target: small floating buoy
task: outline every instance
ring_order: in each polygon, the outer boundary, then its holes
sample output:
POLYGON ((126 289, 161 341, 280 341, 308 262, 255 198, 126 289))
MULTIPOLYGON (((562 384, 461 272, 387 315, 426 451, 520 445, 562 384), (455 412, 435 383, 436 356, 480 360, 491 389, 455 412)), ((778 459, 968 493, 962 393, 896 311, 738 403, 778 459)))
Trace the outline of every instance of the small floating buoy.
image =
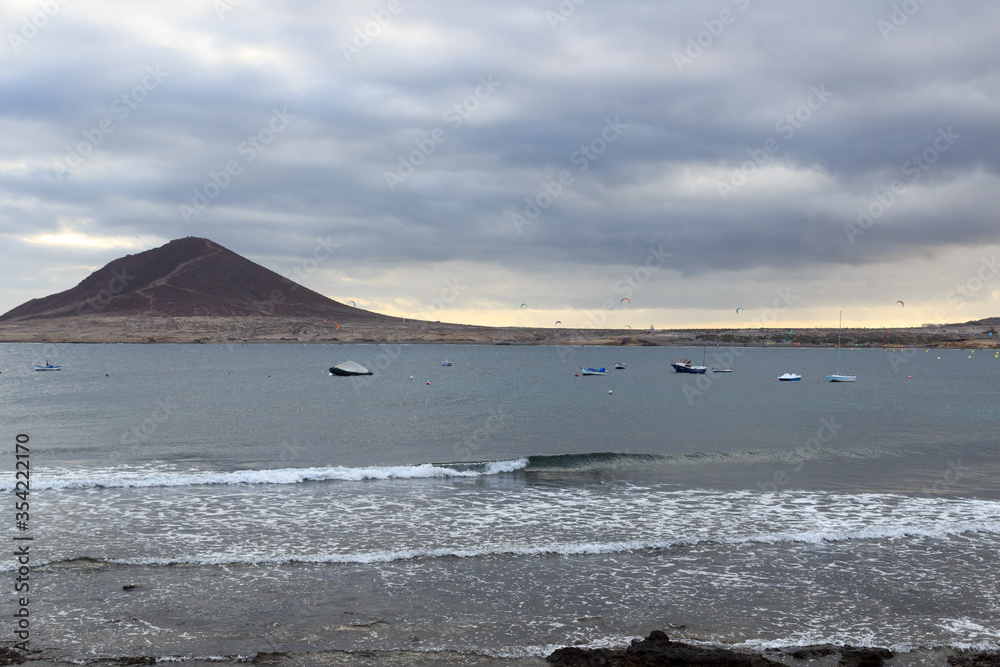
POLYGON ((109 377, 109 374, 106 373, 106 377, 109 377))
POLYGON ((577 377, 580 375, 577 373, 573 375, 575 376, 573 377, 577 377))
POLYGON ((609 390, 608 393, 610 395, 613 393, 612 390, 609 390))
POLYGON ((427 385, 429 386, 431 383, 430 381, 427 381, 426 384, 427 385))
POLYGON ((410 379, 414 379, 414 376, 410 376, 410 379))
POLYGON ((912 376, 908 376, 908 379, 912 379, 912 376))

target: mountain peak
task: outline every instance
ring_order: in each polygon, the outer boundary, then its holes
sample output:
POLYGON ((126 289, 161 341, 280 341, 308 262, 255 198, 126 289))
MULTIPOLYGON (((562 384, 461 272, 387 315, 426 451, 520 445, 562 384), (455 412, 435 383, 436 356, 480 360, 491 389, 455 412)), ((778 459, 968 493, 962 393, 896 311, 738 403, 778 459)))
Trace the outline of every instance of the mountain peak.
POLYGON ((29 301, 0 316, 0 321, 15 321, 38 318, 52 318, 101 313, 120 315, 195 316, 251 316, 380 318, 384 316, 347 306, 315 292, 243 257, 207 238, 184 237, 150 250, 116 259, 90 275, 73 288, 53 295, 29 301))

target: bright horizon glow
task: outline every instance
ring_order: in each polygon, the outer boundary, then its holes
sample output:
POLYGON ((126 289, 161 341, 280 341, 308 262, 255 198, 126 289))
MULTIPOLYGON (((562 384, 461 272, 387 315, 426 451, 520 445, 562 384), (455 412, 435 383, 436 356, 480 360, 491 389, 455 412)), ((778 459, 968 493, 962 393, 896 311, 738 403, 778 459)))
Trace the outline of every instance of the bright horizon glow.
POLYGON ((74 231, 63 231, 57 234, 41 234, 33 236, 25 236, 17 237, 23 242, 35 245, 50 246, 67 246, 79 248, 110 249, 131 249, 144 250, 161 245, 166 242, 156 237, 145 236, 137 237, 90 236, 74 231))
MULTIPOLYGON (((559 310, 537 310, 529 312, 517 309, 477 310, 452 310, 436 312, 403 309, 391 304, 382 304, 385 308, 378 308, 378 304, 365 304, 356 300, 358 308, 404 319, 491 327, 581 329, 620 331, 623 335, 648 333, 651 324, 657 330, 700 329, 734 330, 759 330, 838 329, 838 318, 809 313, 793 314, 786 313, 771 321, 764 321, 763 311, 756 313, 743 312, 729 320, 723 313, 715 312, 676 310, 635 310, 629 318, 628 313, 618 312, 609 313, 606 324, 598 325, 597 311, 559 310), (553 326, 556 320, 563 322, 558 326, 553 326)), ((863 316, 844 321, 843 329, 920 329, 926 326, 960 325, 965 322, 993 317, 988 312, 979 317, 975 315, 956 321, 933 321, 926 309, 917 312, 926 312, 929 319, 909 319, 896 314, 882 316, 873 309, 863 309, 863 316)), ((342 303, 352 299, 332 298, 342 303)))

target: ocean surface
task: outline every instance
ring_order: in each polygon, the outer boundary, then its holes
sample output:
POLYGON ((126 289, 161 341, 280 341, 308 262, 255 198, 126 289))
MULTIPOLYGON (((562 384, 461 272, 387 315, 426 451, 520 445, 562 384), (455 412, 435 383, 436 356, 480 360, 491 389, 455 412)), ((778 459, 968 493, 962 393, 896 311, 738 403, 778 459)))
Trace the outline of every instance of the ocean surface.
POLYGON ((673 638, 756 649, 822 643, 886 646, 904 654, 895 664, 942 664, 946 648, 1000 648, 1000 360, 993 351, 843 349, 840 372, 858 375, 856 383, 826 383, 837 367, 837 349, 346 345, 84 345, 2 344, 0 348, 0 404, 7 555, 0 559, 5 594, 0 639, 17 642, 16 545, 30 544, 30 648, 47 661, 89 661, 118 657, 235 661, 268 654, 275 663, 304 664, 362 661, 374 655, 396 663, 533 664, 561 645, 620 646, 660 628, 673 638), (29 436, 30 519, 16 526, 16 435, 29 436), (707 365, 732 366, 732 374, 682 375, 671 372, 670 361, 704 358, 707 365), (327 368, 348 359, 370 367, 373 377, 330 377, 327 368), (606 376, 577 376, 580 366, 606 366, 606 376), (45 360, 63 366, 59 372, 33 372, 45 360), (775 382, 786 371, 803 375, 800 382, 775 382))

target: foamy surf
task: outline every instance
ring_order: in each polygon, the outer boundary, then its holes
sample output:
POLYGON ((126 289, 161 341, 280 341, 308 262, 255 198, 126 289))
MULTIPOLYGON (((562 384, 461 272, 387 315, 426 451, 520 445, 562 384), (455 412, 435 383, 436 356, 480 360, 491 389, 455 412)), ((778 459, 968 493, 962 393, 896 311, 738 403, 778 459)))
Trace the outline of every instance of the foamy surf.
MULTIPOLYGON (((762 533, 702 538, 654 539, 578 542, 554 542, 547 544, 484 544, 462 548, 456 547, 393 549, 338 553, 291 554, 251 552, 208 553, 197 556, 133 558, 105 558, 79 557, 66 560, 39 560, 34 566, 70 565, 76 562, 96 563, 123 566, 248 566, 306 564, 312 565, 371 564, 424 559, 467 559, 500 556, 514 556, 518 557, 608 555, 633 552, 705 547, 715 545, 756 545, 832 544, 906 540, 917 541, 926 539, 945 540, 956 536, 993 535, 1000 534, 999 525, 968 524, 936 529, 876 529, 859 531, 782 533, 762 533)), ((17 563, 0 563, 0 571, 16 570, 17 563)))
MULTIPOLYGON (((446 464, 427 463, 416 465, 388 466, 374 466, 359 468, 331 467, 289 468, 221 472, 207 471, 174 472, 164 471, 140 471, 124 469, 102 469, 85 474, 68 476, 36 474, 32 480, 32 490, 90 488, 137 488, 215 485, 283 485, 325 481, 355 481, 401 479, 481 477, 513 472, 527 467, 528 459, 488 462, 474 466, 453 467, 446 464)), ((13 483, 0 483, 0 490, 8 491, 13 489, 13 483)))

